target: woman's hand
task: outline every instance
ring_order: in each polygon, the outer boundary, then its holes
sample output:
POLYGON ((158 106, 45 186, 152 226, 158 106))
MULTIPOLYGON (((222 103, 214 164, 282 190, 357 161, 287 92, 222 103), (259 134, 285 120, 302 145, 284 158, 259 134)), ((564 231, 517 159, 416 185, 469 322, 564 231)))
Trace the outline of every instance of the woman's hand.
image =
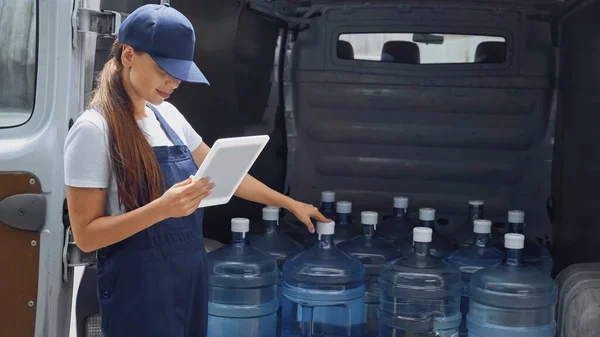
POLYGON ((192 182, 192 175, 188 179, 174 185, 170 188, 157 200, 160 204, 160 208, 166 218, 176 218, 190 215, 196 210, 202 199, 209 195, 214 185, 208 177, 192 182))
POLYGON ((312 233, 314 233, 314 226, 311 221, 311 218, 315 219, 321 222, 328 222, 332 221, 322 215, 318 208, 310 204, 303 203, 298 201, 294 200, 292 204, 288 209, 291 212, 302 222, 307 226, 308 230, 312 233))

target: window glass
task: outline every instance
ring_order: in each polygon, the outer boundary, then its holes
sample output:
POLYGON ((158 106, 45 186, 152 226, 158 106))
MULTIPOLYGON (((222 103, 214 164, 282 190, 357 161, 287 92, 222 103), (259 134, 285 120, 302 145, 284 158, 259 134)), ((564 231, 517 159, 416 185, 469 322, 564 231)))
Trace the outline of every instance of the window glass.
POLYGON ((23 124, 31 117, 33 110, 35 95, 37 36, 37 25, 36 12, 37 2, 33 0, 0 0, 0 127, 11 127, 23 124))
POLYGON ((445 64, 468 63, 503 63, 506 57, 506 42, 504 37, 447 34, 411 33, 346 33, 339 36, 337 52, 338 57, 342 59, 350 59, 368 61, 416 64, 445 64))

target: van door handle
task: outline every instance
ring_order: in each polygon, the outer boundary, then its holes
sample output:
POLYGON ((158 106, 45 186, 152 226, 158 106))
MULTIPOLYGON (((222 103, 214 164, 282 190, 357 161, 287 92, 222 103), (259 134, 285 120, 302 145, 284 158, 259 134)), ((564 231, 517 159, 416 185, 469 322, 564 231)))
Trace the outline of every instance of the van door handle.
POLYGON ((42 194, 28 193, 21 194, 12 195, 0 200, 0 222, 16 229, 27 231, 39 231, 44 227, 46 212, 46 199, 42 194))

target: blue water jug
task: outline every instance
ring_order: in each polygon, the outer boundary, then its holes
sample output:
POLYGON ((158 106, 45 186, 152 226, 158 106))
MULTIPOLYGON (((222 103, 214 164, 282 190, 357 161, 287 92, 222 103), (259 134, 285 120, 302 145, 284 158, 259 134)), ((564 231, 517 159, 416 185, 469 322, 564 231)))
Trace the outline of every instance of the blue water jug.
POLYGON ((343 337, 356 337, 363 336, 364 322, 365 268, 359 260, 340 251, 333 242, 335 223, 331 222, 327 223, 317 222, 318 242, 314 246, 290 259, 284 264, 283 273, 282 336, 295 336, 307 337, 320 336, 343 337))
POLYGON ((423 337, 428 336, 453 337, 457 335, 461 320, 460 305, 460 297, 462 288, 461 275, 457 268, 437 257, 430 254, 433 230, 426 227, 417 227, 413 229, 414 251, 391 261, 383 265, 379 280, 381 295, 378 312, 380 337, 415 336, 423 337))
POLYGON ((502 262, 504 254, 495 248, 491 238, 492 223, 488 220, 479 219, 481 220, 474 220, 472 232, 473 239, 471 245, 461 249, 446 258, 446 261, 458 268, 461 271, 463 286, 460 309, 463 316, 459 331, 462 337, 467 336, 466 318, 469 308, 468 288, 471 276, 477 271, 486 267, 498 264, 502 262))
POLYGON ((338 244, 338 248, 350 255, 355 257, 361 261, 365 267, 366 273, 365 285, 366 289, 365 298, 365 337, 377 337, 379 328, 377 316, 377 309, 379 304, 380 292, 378 282, 378 278, 381 272, 381 266, 395 258, 399 257, 399 252, 393 244, 383 239, 375 234, 378 220, 378 212, 365 211, 361 213, 361 222, 363 226, 363 233, 348 241, 338 244))
MULTIPOLYGON (((525 238, 523 257, 523 261, 527 264, 535 267, 545 274, 550 276, 553 268, 553 260, 548 250, 531 239, 525 238)), ((507 233, 511 233, 524 234, 525 226, 525 215, 524 211, 518 210, 510 210, 508 213, 508 220, 507 233)), ((504 253, 504 242, 500 239, 496 244, 496 248, 504 253)))
POLYGON ((504 236, 505 256, 501 264, 488 267, 478 271, 472 275, 469 287, 470 306, 467 321, 468 337, 554 337, 556 330, 556 324, 554 315, 557 298, 557 286, 551 277, 537 269, 524 263, 524 247, 525 237, 521 234, 509 233, 504 236))
MULTIPOLYGON (((435 209, 429 208, 421 208, 419 211, 419 227, 426 227, 432 229, 433 234, 432 235, 433 240, 430 245, 430 249, 431 255, 441 258, 445 258, 458 249, 448 238, 441 235, 434 230, 435 226, 435 209)), ((409 236, 410 237, 403 237, 395 241, 395 244, 402 254, 403 255, 411 253, 413 250, 413 238, 409 236)))
POLYGON ((321 203, 319 209, 322 214, 328 219, 333 221, 337 221, 336 217, 335 200, 336 196, 334 191, 321 191, 321 203))
POLYGON ((244 218, 233 218, 231 221, 232 243, 208 254, 209 289, 208 318, 208 337, 217 337, 243 336, 252 337, 276 337, 276 315, 279 305, 277 294, 277 282, 278 270, 275 258, 251 246, 246 239, 246 234, 249 230, 249 220, 244 218))
POLYGON ((336 224, 335 229, 334 242, 336 245, 340 243, 356 237, 360 233, 353 227, 352 216, 352 203, 349 201, 337 201, 336 204, 336 224))
MULTIPOLYGON (((278 298, 281 302, 281 293, 282 267, 287 260, 304 250, 303 246, 286 235, 280 235, 277 231, 279 220, 279 207, 267 206, 262 209, 262 217, 264 224, 265 232, 261 234, 253 234, 249 235, 249 239, 252 246, 262 251, 267 253, 276 259, 279 271, 278 284, 278 298)), ((277 331, 279 336, 281 329, 281 304, 277 313, 277 331)))
POLYGON ((408 203, 409 199, 406 197, 398 196, 393 198, 393 216, 377 225, 377 235, 385 239, 385 240, 393 242, 401 238, 412 238, 412 232, 414 225, 408 215, 408 203))
POLYGON ((473 242, 473 221, 484 218, 483 212, 484 210, 484 202, 480 200, 471 200, 467 203, 469 205, 467 218, 464 222, 459 224, 453 228, 445 229, 453 231, 447 235, 452 240, 453 244, 460 248, 466 247, 470 246, 473 242))

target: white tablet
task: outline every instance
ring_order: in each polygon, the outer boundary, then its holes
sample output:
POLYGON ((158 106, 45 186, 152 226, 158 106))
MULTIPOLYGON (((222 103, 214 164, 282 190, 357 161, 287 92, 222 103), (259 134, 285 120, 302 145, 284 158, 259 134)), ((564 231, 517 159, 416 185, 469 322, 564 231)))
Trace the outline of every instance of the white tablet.
POLYGON ((215 185, 211 192, 212 193, 201 201, 198 207, 206 207, 225 204, 229 201, 245 176, 269 140, 269 136, 265 135, 253 136, 226 138, 218 139, 213 145, 207 156, 199 168, 193 179, 195 181, 208 176, 215 185))

